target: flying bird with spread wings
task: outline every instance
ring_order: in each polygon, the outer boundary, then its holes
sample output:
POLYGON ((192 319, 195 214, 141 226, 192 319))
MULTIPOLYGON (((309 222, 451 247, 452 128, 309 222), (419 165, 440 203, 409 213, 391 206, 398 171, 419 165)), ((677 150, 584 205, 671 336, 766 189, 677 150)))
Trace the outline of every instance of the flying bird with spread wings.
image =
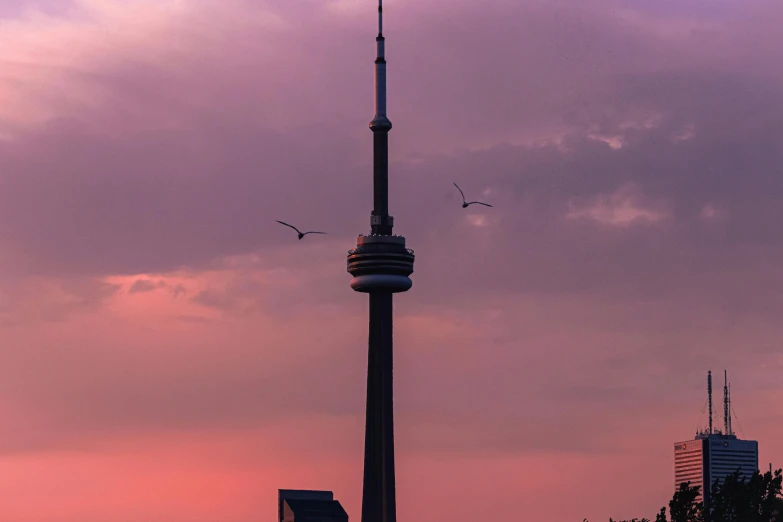
POLYGON ((462 196, 463 202, 462 204, 462 208, 466 208, 471 205, 476 204, 477 204, 489 207, 493 207, 492 205, 485 203, 477 201, 469 202, 466 201, 464 193, 456 183, 454 183, 454 185, 459 191, 462 196))
POLYGON ((303 239, 306 235, 311 234, 326 234, 326 232, 311 231, 305 232, 304 233, 294 226, 284 222, 277 220, 275 221, 287 227, 291 228, 297 232, 299 240, 303 239))

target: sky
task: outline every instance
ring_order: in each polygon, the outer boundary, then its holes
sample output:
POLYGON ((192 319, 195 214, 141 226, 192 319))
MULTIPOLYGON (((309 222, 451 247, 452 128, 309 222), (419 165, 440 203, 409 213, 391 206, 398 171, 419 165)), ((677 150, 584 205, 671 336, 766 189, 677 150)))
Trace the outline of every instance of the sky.
MULTIPOLYGON (((780 64, 782 4, 777 0, 389 0, 384 4, 389 84, 391 214, 417 256, 412 291, 395 298, 395 394, 398 514, 402 521, 497 519, 560 522, 653 516, 673 491, 673 442, 690 439, 706 421, 706 371, 729 370, 739 435, 759 440, 761 465, 783 467, 782 322, 783 68, 780 64), (452 182, 495 208, 462 208, 452 182)), ((373 70, 376 7, 371 0, 4 0, 0 1, 0 501, 0 519, 18 522, 248 522, 274 518, 277 488, 332 489, 355 521, 360 517, 368 302, 350 289, 346 253, 369 227, 371 205, 373 70), (300 241, 275 219, 330 233, 300 241)))

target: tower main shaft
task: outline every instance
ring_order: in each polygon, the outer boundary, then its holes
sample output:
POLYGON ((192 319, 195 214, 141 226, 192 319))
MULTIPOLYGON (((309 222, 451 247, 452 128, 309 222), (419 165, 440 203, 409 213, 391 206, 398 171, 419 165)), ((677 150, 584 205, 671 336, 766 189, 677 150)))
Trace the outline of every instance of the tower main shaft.
POLYGON ((388 207, 388 132, 393 128, 386 114, 386 66, 382 0, 378 0, 379 30, 376 40, 377 53, 375 63, 375 115, 369 126, 373 133, 373 209, 371 213, 371 235, 358 237, 356 248, 349 251, 347 269, 353 276, 351 286, 355 291, 369 293, 369 336, 362 516, 362 522, 396 522, 396 500, 394 450, 393 379, 393 293, 408 291, 413 285, 409 277, 413 271, 414 255, 412 250, 406 248, 404 236, 392 235, 393 220, 388 207))

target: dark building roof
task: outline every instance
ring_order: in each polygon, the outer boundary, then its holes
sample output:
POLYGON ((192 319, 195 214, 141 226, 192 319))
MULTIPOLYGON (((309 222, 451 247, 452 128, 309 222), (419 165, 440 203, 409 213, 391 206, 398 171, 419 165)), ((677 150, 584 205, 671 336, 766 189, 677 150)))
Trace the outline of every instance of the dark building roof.
POLYGON ((285 499, 284 502, 283 522, 348 522, 348 516, 346 512, 339 502, 334 500, 285 499))
POLYGON ((278 496, 279 500, 295 499, 318 500, 333 500, 334 496, 332 491, 316 490, 302 490, 280 489, 278 491, 278 496))
POLYGON ((334 500, 333 492, 329 491, 313 490, 301 490, 279 489, 278 492, 278 522, 283 522, 284 514, 284 504, 286 500, 334 500))

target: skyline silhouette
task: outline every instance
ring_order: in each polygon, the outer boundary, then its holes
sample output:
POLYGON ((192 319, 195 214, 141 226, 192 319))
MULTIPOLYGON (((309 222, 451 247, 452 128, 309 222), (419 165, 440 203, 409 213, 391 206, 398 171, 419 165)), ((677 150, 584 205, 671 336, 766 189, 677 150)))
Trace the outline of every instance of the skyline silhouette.
MULTIPOLYGON (((400 522, 440 519, 465 522, 484 516, 488 504, 501 517, 537 522, 596 521, 653 514, 672 496, 672 442, 690 437, 698 422, 706 370, 729 368, 738 390, 734 406, 745 437, 759 441, 761 470, 783 464, 781 394, 781 295, 783 116, 779 2, 610 0, 457 3, 444 0, 387 0, 385 31, 394 42, 387 51, 394 131, 390 135, 390 213, 416 253, 415 292, 398 298, 395 320, 397 511, 400 522), (493 208, 462 207, 454 183, 493 208)), ((58 1, 7 0, 0 8, 0 339, 0 519, 16 522, 249 522, 274 514, 279 486, 333 490, 353 520, 360 520, 366 372, 366 303, 346 286, 345 251, 366 228, 371 192, 372 43, 377 15, 374 0, 290 2, 140 0, 58 1), (330 233, 297 241, 276 219, 330 233)))

